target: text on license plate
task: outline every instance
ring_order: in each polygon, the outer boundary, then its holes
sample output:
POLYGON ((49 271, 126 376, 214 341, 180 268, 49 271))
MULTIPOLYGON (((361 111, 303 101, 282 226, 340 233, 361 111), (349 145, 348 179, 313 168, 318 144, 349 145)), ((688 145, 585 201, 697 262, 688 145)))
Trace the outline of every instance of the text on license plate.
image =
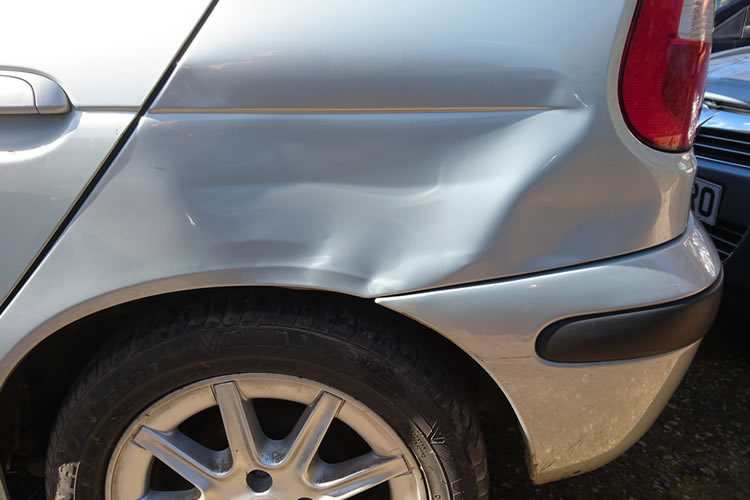
POLYGON ((717 218, 722 190, 720 185, 696 177, 693 187, 691 201, 691 209, 697 218, 710 225, 714 225, 717 218))

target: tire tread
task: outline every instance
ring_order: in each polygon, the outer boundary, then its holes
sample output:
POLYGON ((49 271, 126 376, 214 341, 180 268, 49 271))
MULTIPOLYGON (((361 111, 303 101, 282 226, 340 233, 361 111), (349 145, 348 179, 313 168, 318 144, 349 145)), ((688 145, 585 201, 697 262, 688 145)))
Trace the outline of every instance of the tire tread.
MULTIPOLYGON (((354 303, 333 302, 290 290, 273 290, 260 294, 249 288, 228 290, 217 289, 204 294, 196 294, 187 301, 176 300, 126 323, 89 364, 70 391, 60 410, 50 436, 47 458, 47 474, 46 483, 48 498, 54 498, 57 478, 56 471, 65 448, 71 447, 71 433, 65 431, 73 415, 80 413, 81 406, 88 404, 88 395, 116 369, 162 343, 193 333, 228 328, 239 333, 242 327, 277 327, 281 330, 302 330, 355 346, 361 351, 367 351, 397 367, 398 373, 422 386, 452 423, 458 436, 464 443, 465 459, 472 470, 477 500, 486 500, 489 495, 489 480, 485 448, 478 416, 469 394, 468 385, 462 374, 444 367, 452 366, 446 354, 419 343, 411 331, 402 331, 405 324, 398 324, 354 303)), ((208 352, 215 351, 221 338, 214 336, 204 348, 208 352)), ((288 335, 284 342, 291 341, 288 335)))

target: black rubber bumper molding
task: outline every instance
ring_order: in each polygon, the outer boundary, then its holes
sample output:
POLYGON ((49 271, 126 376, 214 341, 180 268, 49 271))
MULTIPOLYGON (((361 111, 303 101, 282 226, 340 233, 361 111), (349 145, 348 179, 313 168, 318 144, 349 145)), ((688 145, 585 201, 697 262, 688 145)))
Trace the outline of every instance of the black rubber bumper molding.
POLYGON ((571 363, 614 361, 644 357, 666 353, 694 343, 703 337, 715 319, 721 299, 723 282, 722 273, 712 286, 695 295, 673 302, 642 308, 616 311, 608 313, 580 316, 559 321, 546 327, 537 338, 536 349, 540 356, 550 361, 571 363))

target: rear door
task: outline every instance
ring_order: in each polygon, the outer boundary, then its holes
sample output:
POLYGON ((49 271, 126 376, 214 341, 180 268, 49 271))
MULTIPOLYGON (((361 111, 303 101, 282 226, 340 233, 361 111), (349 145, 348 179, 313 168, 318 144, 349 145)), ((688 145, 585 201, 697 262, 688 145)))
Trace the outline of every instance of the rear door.
POLYGON ((26 0, 4 4, 0 34, 0 302, 4 302, 114 148, 122 140, 144 104, 209 7, 210 0, 129 0, 120 2, 95 0, 26 0))

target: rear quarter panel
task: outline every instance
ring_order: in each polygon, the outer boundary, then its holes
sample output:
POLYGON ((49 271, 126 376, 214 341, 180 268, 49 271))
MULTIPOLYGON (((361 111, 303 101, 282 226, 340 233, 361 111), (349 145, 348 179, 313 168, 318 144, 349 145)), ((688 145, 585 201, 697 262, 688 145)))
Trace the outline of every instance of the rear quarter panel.
POLYGON ((630 135, 620 115, 616 92, 619 63, 635 4, 634 0, 555 2, 400 2, 354 3, 341 0, 286 2, 220 0, 152 107, 71 224, 0 317, 0 330, 11 333, 0 341, 0 376, 4 377, 37 342, 76 319, 127 300, 184 289, 228 285, 270 285, 330 290, 365 297, 377 297, 553 269, 633 252, 669 241, 685 230, 695 161, 691 154, 672 155, 649 150, 630 135))
POLYGON ((339 0, 318 2, 221 1, 153 107, 133 143, 129 169, 165 168, 195 226, 180 215, 163 223, 183 228, 196 246, 206 230, 234 265, 312 268, 351 277, 351 283, 326 285, 360 295, 373 296, 495 278, 572 265, 640 250, 668 241, 684 231, 694 162, 692 155, 670 155, 649 150, 631 137, 620 115, 617 92, 620 56, 633 13, 635 1, 523 2, 401 2, 355 3, 339 0))

